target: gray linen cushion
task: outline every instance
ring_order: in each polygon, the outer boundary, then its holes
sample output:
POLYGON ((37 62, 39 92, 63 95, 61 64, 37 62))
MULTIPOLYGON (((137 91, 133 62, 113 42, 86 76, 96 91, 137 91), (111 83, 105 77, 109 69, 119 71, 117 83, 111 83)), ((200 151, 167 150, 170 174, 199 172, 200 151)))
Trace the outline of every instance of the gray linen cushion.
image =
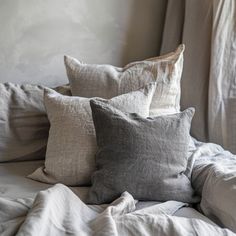
POLYGON ((181 91, 180 86, 183 64, 183 59, 184 45, 180 45, 175 52, 166 55, 145 60, 131 63, 122 68, 117 67, 110 65, 96 65, 83 63, 72 57, 68 56, 64 57, 67 74, 71 87, 73 96, 92 97, 100 97, 106 99, 135 90, 144 85, 151 82, 157 82, 156 90, 150 108, 150 115, 168 114, 178 112, 180 108, 180 95, 181 91))
MULTIPOLYGON (((43 101, 43 92, 46 87, 28 84, 24 85, 19 85, 11 83, 0 83, 0 156, 0 162, 44 159, 45 157, 47 141, 49 130, 49 123, 43 101)), ((60 86, 54 89, 65 95, 71 95, 69 86, 60 86)))
POLYGON ((185 174, 187 163, 187 156, 190 137, 189 132, 192 118, 194 113, 194 109, 190 108, 180 113, 169 115, 150 118, 144 118, 134 113, 124 113, 113 107, 100 101, 92 100, 90 101, 96 133, 98 149, 96 156, 96 163, 97 169, 92 176, 92 186, 89 193, 88 203, 95 204, 99 204, 108 203, 119 197, 122 192, 127 191, 133 195, 135 199, 142 200, 152 200, 161 201, 174 200, 186 202, 195 202, 194 193, 190 181, 185 174))
MULTIPOLYGON (((95 154, 97 149, 95 133, 92 117, 89 98, 77 97, 71 97, 63 96, 48 89, 45 93, 45 104, 48 116, 51 124, 46 155, 45 166, 38 169, 32 174, 29 177, 36 180, 48 183, 61 183, 72 186, 91 184, 91 175, 95 169, 95 154)), ((119 109, 127 112, 129 111, 138 113, 142 116, 148 116, 150 106, 152 97, 155 90, 155 83, 152 83, 136 91, 121 95, 105 101, 103 102, 110 104, 119 109)))

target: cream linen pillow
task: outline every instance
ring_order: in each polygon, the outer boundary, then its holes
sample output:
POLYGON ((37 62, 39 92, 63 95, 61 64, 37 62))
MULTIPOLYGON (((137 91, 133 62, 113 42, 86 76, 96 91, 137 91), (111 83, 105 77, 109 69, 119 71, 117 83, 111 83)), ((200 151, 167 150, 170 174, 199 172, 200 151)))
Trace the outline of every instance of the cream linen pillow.
POLYGON ((180 45, 176 50, 176 51, 163 56, 152 58, 147 60, 130 63, 123 68, 116 67, 111 65, 96 65, 83 63, 72 57, 68 56, 64 57, 66 69, 73 96, 92 97, 100 97, 108 99, 115 96, 136 90, 140 87, 150 82, 157 82, 156 90, 150 108, 150 115, 156 115, 174 113, 179 112, 180 108, 180 95, 181 91, 180 86, 181 74, 182 76, 184 45, 180 45))
MULTIPOLYGON (((50 128, 46 154, 45 166, 38 169, 32 174, 29 177, 35 180, 48 183, 61 183, 72 186, 87 185, 91 183, 91 175, 95 170, 95 155, 97 148, 95 132, 92 117, 89 98, 64 96, 52 90, 45 90, 45 96, 44 100, 46 109, 50 123, 50 128)), ((150 83, 144 87, 136 91, 135 91, 115 97, 109 100, 102 100, 107 103, 124 112, 137 113, 142 116, 147 117, 149 113, 149 109, 156 85, 155 83, 150 83)))

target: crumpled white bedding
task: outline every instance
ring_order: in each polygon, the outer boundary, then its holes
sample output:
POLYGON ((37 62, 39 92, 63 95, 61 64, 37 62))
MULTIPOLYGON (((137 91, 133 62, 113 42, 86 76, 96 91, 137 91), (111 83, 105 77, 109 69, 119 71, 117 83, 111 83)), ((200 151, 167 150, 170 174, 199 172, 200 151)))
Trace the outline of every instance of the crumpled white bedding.
POLYGON ((120 235, 158 235, 165 236, 193 235, 235 235, 230 231, 219 227, 215 225, 197 219, 172 216, 174 212, 186 204, 174 201, 169 201, 161 204, 157 204, 140 210, 135 210, 135 204, 136 202, 130 194, 126 192, 119 198, 108 206, 90 206, 85 204, 67 187, 61 184, 57 184, 49 189, 39 192, 34 201, 27 199, 10 200, 0 199, 0 220, 1 218, 0 229, 1 235, 57 235, 101 235, 105 236, 120 235))
MULTIPOLYGON (((2 163, 0 163, 0 197, 2 198, 16 200, 14 199, 26 198, 30 198, 34 199, 39 191, 47 189, 53 185, 46 184, 32 180, 26 177, 28 175, 34 171, 40 166, 43 165, 43 161, 28 161, 26 162, 2 163)), ((210 222, 210 220, 196 210, 190 207, 186 206, 176 211, 174 215, 177 216, 188 217, 200 219, 206 222, 210 222)), ((82 201, 86 200, 89 187, 72 187, 71 189, 82 201)), ((146 207, 156 204, 159 202, 151 201, 141 201, 136 204, 136 209, 140 209, 146 207)))
POLYGON ((200 207, 203 213, 208 217, 219 225, 226 227, 236 232, 236 156, 229 152, 224 150, 221 146, 211 143, 203 143, 195 141, 195 145, 196 147, 191 157, 194 161, 193 162, 194 164, 192 172, 192 184, 198 193, 198 194, 202 196, 200 207))
POLYGON ((60 231, 59 235, 68 235, 72 231, 81 231, 80 226, 83 225, 84 235, 99 234, 99 232, 104 235, 110 229, 119 234, 138 235, 148 235, 152 234, 161 235, 187 235, 191 234, 210 235, 220 235, 223 233, 230 235, 229 231, 220 228, 214 224, 211 220, 223 227, 226 227, 236 233, 236 156, 227 151, 215 144, 205 143, 201 143, 194 140, 189 151, 189 160, 188 173, 191 174, 192 183, 198 194, 202 196, 200 205, 200 209, 210 220, 191 208, 182 203, 174 202, 167 202, 158 205, 158 202, 138 202, 135 206, 135 202, 127 192, 119 199, 109 206, 86 206, 81 200, 85 200, 88 188, 73 188, 74 195, 70 189, 64 186, 60 185, 50 188, 51 186, 28 179, 25 177, 43 163, 38 162, 4 163, 0 164, 0 235, 13 235, 17 232, 21 235, 33 235, 34 230, 38 233, 42 229, 49 234, 54 235, 54 230, 60 231))

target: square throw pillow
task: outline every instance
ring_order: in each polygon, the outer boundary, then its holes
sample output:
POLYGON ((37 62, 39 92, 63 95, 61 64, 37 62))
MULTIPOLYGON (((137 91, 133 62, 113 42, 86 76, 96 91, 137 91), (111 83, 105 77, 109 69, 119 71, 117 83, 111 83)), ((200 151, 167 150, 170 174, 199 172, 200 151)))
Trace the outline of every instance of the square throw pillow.
POLYGON ((178 112, 180 108, 180 82, 182 73, 184 45, 180 45, 175 52, 166 55, 145 60, 131 63, 122 68, 117 67, 110 65, 96 65, 83 63, 72 57, 68 56, 64 56, 65 65, 73 96, 79 96, 91 98, 92 97, 99 97, 107 99, 125 93, 136 90, 140 87, 150 82, 156 82, 157 84, 155 94, 154 94, 150 109, 150 115, 168 114, 178 112))
POLYGON ((194 113, 194 109, 190 108, 182 112, 170 115, 160 116, 149 118, 145 118, 133 113, 124 113, 108 104, 99 101, 91 100, 91 104, 92 114, 96 132, 98 150, 96 156, 96 170, 92 176, 92 186, 89 193, 88 199, 88 203, 97 204, 110 203, 118 197, 126 190, 137 200, 152 200, 159 201, 176 200, 190 203, 195 201, 194 194, 189 178, 185 174, 187 164, 188 148, 190 137, 189 133, 192 119, 194 113))
MULTIPOLYGON (((70 186, 87 185, 91 184, 91 175, 95 169, 95 154, 97 150, 96 140, 90 105, 90 98, 63 96, 51 90, 45 90, 45 104, 49 120, 51 125, 49 135, 46 154, 45 166, 38 169, 32 174, 29 177, 36 180, 48 183, 57 183, 59 182, 70 186)), ((104 102, 112 105, 118 109, 127 112, 135 112, 145 117, 149 115, 149 110, 153 94, 155 90, 156 83, 151 83, 141 89, 115 97, 109 100, 104 100, 104 102)))
MULTIPOLYGON (((46 113, 43 100, 43 94, 45 87, 41 86, 28 84, 24 85, 19 85, 11 83, 0 83, 0 158, 0 162, 17 161, 44 159, 45 157, 47 141, 49 130, 49 122, 46 113)), ((59 86, 54 90, 66 95, 71 95, 69 86, 59 86)))

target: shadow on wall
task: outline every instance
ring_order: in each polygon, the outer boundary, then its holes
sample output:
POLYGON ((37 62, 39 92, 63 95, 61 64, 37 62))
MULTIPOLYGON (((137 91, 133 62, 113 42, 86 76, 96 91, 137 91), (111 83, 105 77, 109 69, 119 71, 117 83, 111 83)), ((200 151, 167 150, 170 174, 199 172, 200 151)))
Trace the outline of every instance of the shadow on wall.
POLYGON ((25 0, 2 0, 0 3, 0 20, 1 24, 0 45, 0 82, 29 83, 33 83, 54 86, 67 82, 63 60, 63 55, 68 54, 88 63, 108 63, 118 66, 122 66, 131 61, 139 60, 158 55, 159 51, 159 47, 162 35, 162 29, 166 5, 167 0, 95 0, 91 1, 83 0, 48 0, 43 1, 33 0, 29 1, 25 0))
POLYGON ((126 43, 122 50, 122 64, 124 65, 130 62, 144 59, 160 55, 161 44, 167 5, 167 0, 155 0, 157 1, 147 0, 144 1, 140 0, 136 0, 131 8, 129 22, 128 31, 126 34, 126 43), (132 26, 136 25, 136 27, 132 26))

